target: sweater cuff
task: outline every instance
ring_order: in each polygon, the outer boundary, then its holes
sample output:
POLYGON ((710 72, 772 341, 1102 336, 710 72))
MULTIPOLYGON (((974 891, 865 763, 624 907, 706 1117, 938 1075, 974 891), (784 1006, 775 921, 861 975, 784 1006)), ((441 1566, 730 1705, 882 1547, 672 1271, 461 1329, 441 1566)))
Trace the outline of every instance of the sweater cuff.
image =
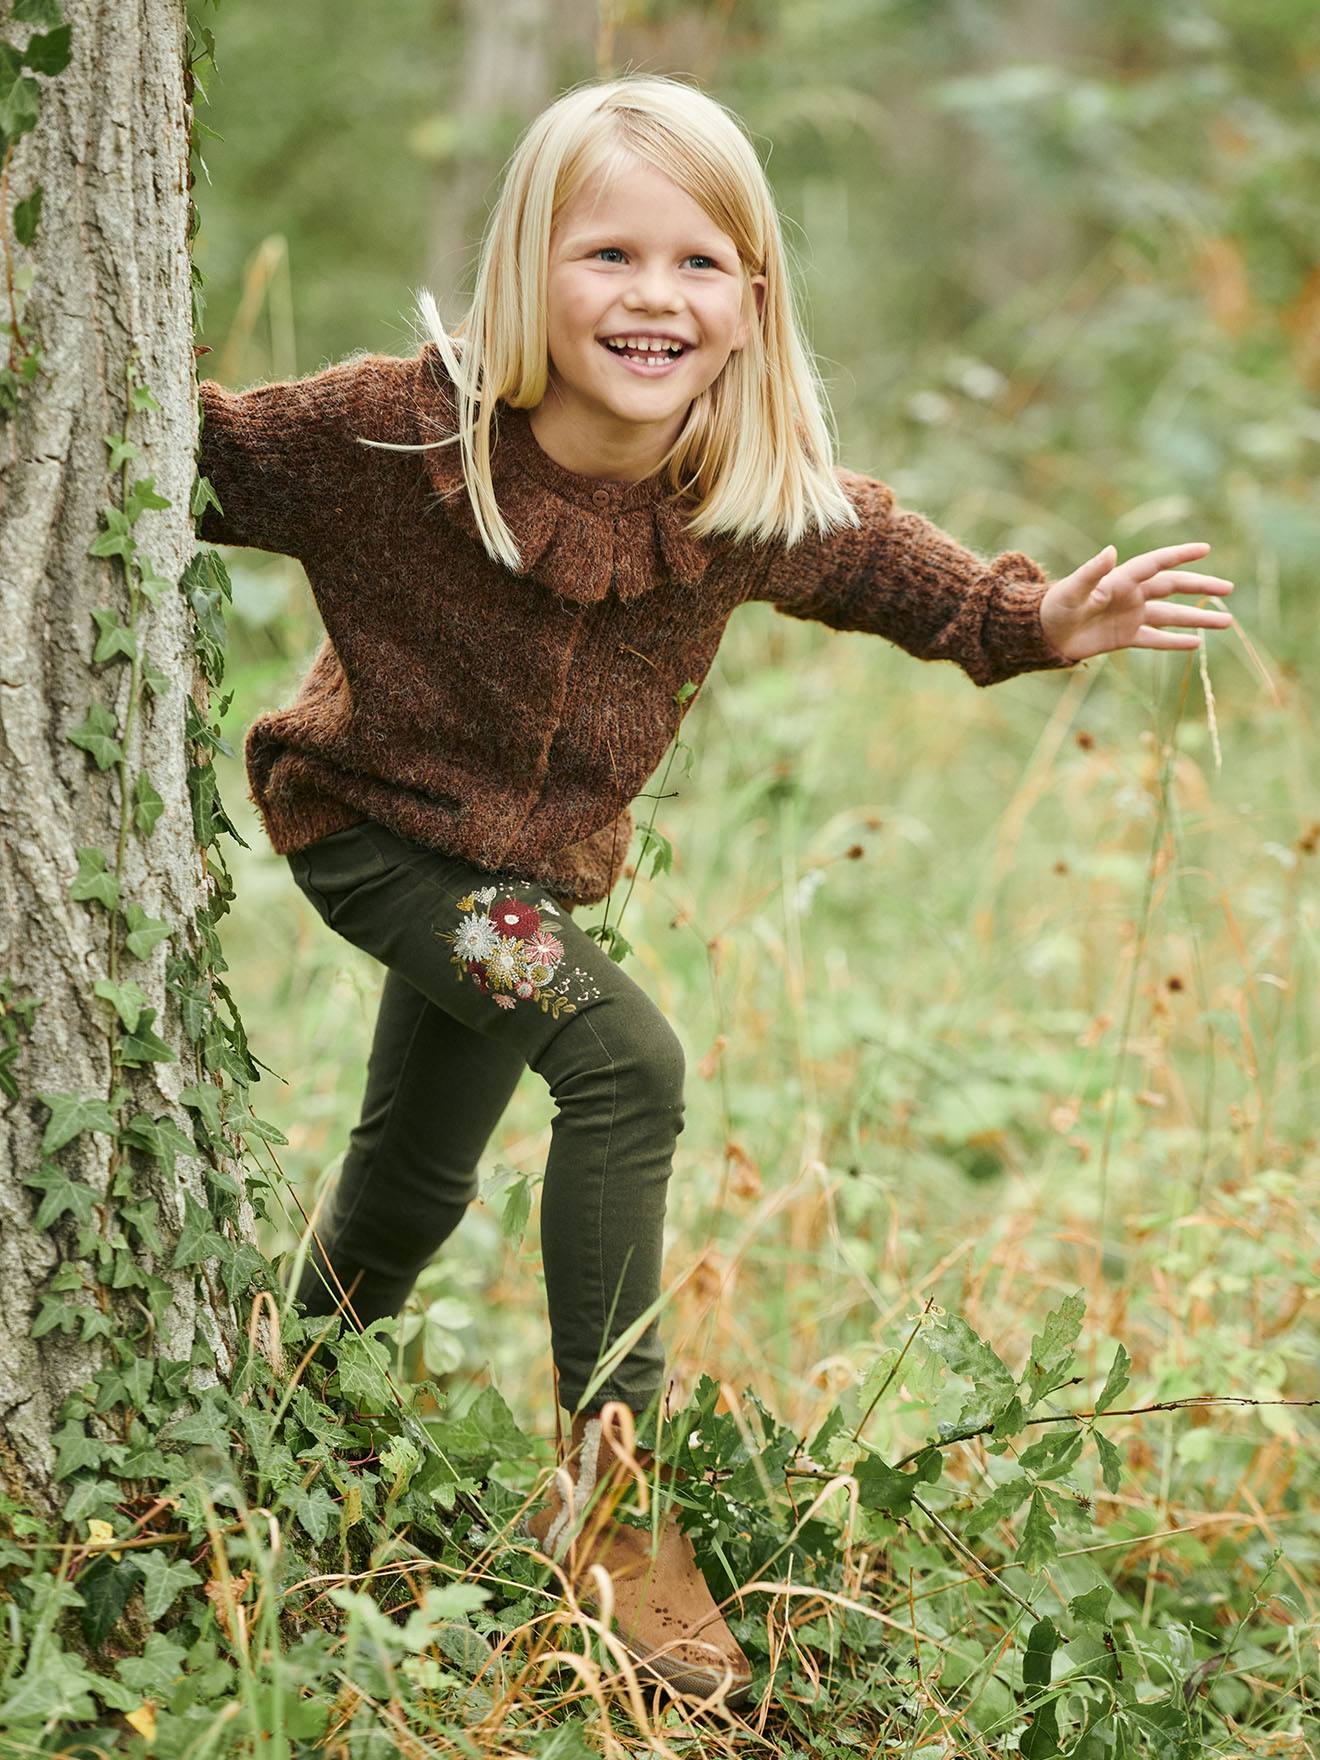
POLYGON ((982 645, 994 668, 996 679, 1005 679, 1031 670, 1068 669, 1080 663, 1060 653, 1047 639, 1040 619, 1040 605, 1050 584, 1037 562, 1022 552, 1008 552, 996 558, 986 571, 991 584, 982 630, 982 645))

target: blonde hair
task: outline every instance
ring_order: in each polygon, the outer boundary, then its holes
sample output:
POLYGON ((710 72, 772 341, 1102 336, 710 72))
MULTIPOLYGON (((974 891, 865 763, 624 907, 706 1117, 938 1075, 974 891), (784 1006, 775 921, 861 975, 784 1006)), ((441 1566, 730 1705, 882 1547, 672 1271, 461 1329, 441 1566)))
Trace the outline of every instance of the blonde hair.
POLYGON ((749 320, 749 342, 731 355, 715 381, 694 400, 678 437, 657 468, 674 494, 696 499, 687 529, 696 539, 728 533, 736 540, 799 540, 813 523, 823 533, 859 519, 833 471, 835 437, 824 392, 800 327, 777 210, 760 162, 740 123, 721 103, 675 78, 647 74, 583 84, 569 90, 532 120, 514 149, 501 190, 484 231, 471 306, 450 337, 429 290, 417 296, 423 329, 438 350, 454 383, 457 432, 416 450, 457 443, 478 528, 491 557, 517 569, 520 553, 496 502, 491 475, 492 418, 497 401, 528 410, 540 403, 548 387, 547 282, 552 230, 562 212, 598 170, 610 179, 633 156, 660 170, 694 200, 735 244, 743 274, 743 316, 749 320), (766 278, 759 322, 750 276, 766 278))

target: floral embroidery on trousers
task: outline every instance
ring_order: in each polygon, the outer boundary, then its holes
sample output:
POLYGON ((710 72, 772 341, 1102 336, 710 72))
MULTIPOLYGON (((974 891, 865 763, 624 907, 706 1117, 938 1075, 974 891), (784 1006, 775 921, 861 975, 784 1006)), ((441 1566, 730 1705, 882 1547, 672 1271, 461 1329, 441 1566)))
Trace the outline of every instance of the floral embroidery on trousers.
POLYGON ((558 916, 557 906, 543 896, 534 907, 495 887, 484 887, 455 901, 461 919, 456 929, 435 931, 454 948, 451 958, 460 982, 465 975, 499 1007, 512 1010, 521 1001, 535 1003, 554 1016, 577 1010, 565 993, 568 983, 554 981, 566 949, 542 915, 558 916))

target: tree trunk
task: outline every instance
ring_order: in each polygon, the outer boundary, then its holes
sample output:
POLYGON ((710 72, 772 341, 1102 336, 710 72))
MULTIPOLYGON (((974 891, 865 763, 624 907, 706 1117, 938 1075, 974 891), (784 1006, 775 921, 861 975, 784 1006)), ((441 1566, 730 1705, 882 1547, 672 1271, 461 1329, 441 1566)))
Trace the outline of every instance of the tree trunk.
MULTIPOLYGON (((206 724, 207 688, 194 647, 199 600, 185 572, 195 544, 190 507, 197 425, 189 239, 191 92, 185 65, 185 0, 142 0, 128 9, 98 0, 62 0, 69 36, 67 66, 47 9, 31 4, 1 28, 11 49, 27 56, 36 120, 7 144, 1 241, 19 320, 8 354, 15 387, 0 425, 0 1023, 0 1169, 0 1486, 26 1506, 52 1514, 62 1503, 57 1473, 97 1452, 54 1439, 64 1400, 101 1370, 129 1371, 135 1358, 182 1360, 194 1385, 223 1376, 231 1363, 236 1323, 215 1269, 224 1241, 251 1237, 252 1218, 226 1155, 212 1058, 214 1035, 200 919, 215 886, 194 821, 194 732, 206 724), (230 1215, 217 1219, 203 1170, 209 1161, 212 1183, 230 1183, 230 1215), (43 193, 35 236, 21 207, 39 184, 43 193), (125 436, 137 453, 113 457, 106 436, 125 436), (215 1126, 198 1144, 190 1109, 215 1126), (25 384, 21 361, 37 353, 37 371, 25 384)), ((74 1411, 88 1438, 123 1441, 124 1413, 74 1411)))

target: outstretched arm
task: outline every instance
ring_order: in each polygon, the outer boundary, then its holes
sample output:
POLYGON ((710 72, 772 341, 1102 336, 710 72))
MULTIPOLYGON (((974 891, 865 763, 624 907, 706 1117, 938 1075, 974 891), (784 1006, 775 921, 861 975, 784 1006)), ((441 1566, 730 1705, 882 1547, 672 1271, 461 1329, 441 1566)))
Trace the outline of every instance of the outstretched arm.
POLYGON ((1169 647, 1195 645, 1196 637, 1162 636, 1148 626, 1156 621, 1219 628, 1230 620, 1225 613, 1173 606, 1145 595, 1161 591, 1223 592, 1232 585, 1209 576, 1160 573, 1168 562, 1208 549, 1200 545, 1151 552, 1115 569, 1107 552, 1053 585, 1039 563, 1018 550, 983 559, 917 512, 899 507, 888 484, 838 466, 835 473, 859 516, 859 526, 772 547, 750 595, 770 602, 783 614, 883 636, 922 660, 952 659, 981 687, 1030 671, 1069 668, 1088 656, 1126 645, 1169 647))
POLYGON ((860 525, 808 536, 791 546, 772 545, 768 562, 761 565, 750 596, 767 600, 785 615, 822 622, 832 628, 879 634, 921 660, 954 660, 978 686, 987 686, 1027 671, 1070 667, 1076 661, 1050 644, 1039 613, 1049 581, 1043 569, 1028 555, 1013 550, 988 559, 977 555, 918 512, 899 507, 888 484, 839 466, 834 472, 859 517, 860 525))

